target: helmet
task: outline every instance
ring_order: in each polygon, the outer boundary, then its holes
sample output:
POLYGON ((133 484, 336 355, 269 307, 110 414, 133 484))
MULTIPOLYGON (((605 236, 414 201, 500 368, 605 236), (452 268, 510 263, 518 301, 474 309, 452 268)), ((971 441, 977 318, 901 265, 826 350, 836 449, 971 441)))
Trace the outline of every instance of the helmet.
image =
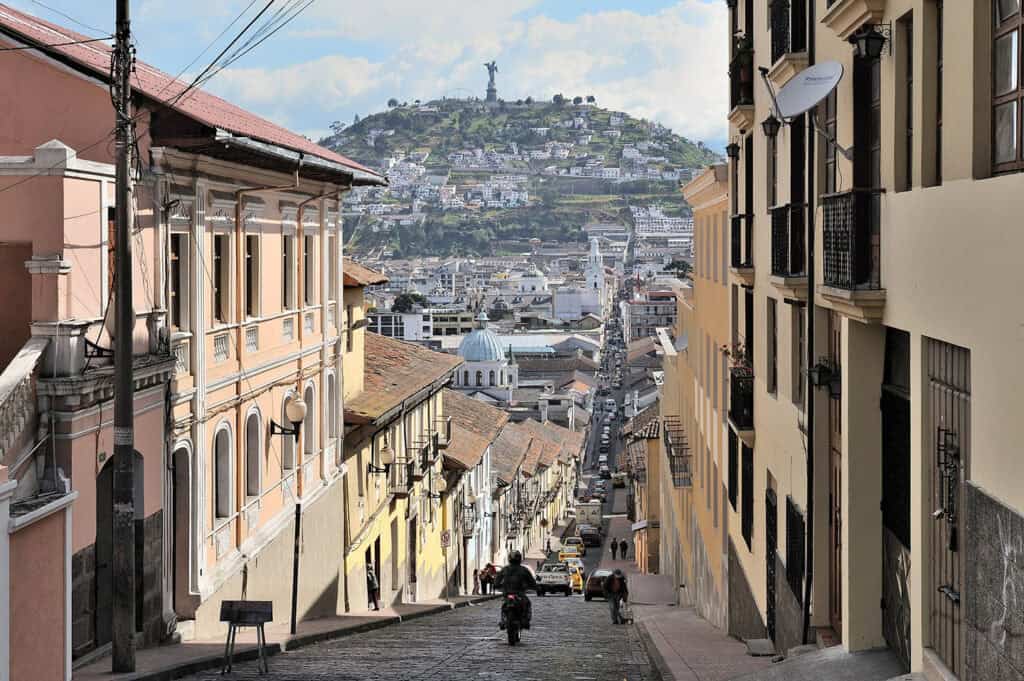
POLYGON ((508 557, 510 563, 516 565, 521 564, 523 557, 522 553, 518 550, 513 550, 508 557))
POLYGON ((620 570, 622 569, 615 569, 613 573, 615 577, 616 576, 618 577, 622 577, 624 576, 622 571, 620 570))

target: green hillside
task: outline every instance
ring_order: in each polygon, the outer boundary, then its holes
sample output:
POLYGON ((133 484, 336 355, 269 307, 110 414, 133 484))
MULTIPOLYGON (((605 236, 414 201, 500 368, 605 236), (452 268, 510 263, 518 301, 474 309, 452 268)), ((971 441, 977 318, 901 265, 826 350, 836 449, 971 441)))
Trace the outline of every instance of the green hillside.
POLYGON ((394 211, 387 216, 347 213, 345 223, 351 253, 389 250, 396 256, 468 254, 493 254, 520 249, 531 237, 549 241, 579 241, 581 226, 593 221, 630 224, 630 205, 661 205, 669 216, 689 214, 678 191, 680 170, 684 182, 690 171, 721 160, 714 152, 657 124, 584 103, 500 102, 492 105, 475 100, 444 99, 425 103, 401 104, 347 125, 332 124, 333 134, 321 143, 371 167, 384 168, 389 158, 407 159, 419 166, 424 178, 403 182, 392 173, 393 188, 356 196, 355 201, 379 203, 394 211), (456 187, 460 195, 496 175, 527 175, 528 204, 515 206, 477 205, 445 210, 421 184, 447 184, 456 187), (591 172, 620 168, 627 181, 568 175, 588 165, 591 172), (454 154, 466 157, 473 152, 487 155, 488 168, 449 158, 454 154), (547 149, 557 149, 565 156, 533 157, 547 149), (420 199, 413 214, 413 197, 420 199))

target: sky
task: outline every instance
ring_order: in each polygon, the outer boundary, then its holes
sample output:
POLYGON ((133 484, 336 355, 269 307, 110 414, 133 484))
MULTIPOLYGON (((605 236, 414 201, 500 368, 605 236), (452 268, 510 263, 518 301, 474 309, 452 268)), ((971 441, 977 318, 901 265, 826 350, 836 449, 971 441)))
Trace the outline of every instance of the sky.
MULTIPOLYGON (((293 22, 209 82, 206 89, 315 140, 328 132, 330 123, 381 111, 391 97, 404 101, 484 95, 488 76, 483 62, 498 61, 497 95, 509 101, 523 98, 548 99, 555 94, 595 96, 598 104, 662 123, 682 135, 720 150, 727 134, 727 9, 721 0, 316 0, 293 22)), ((198 74, 267 0, 132 0, 132 21, 139 58, 171 74, 198 74), (214 40, 241 13, 243 18, 219 41, 214 40)), ((90 35, 112 32, 114 0, 3 0, 19 9, 90 35), (63 13, 91 28, 73 23, 63 13)))

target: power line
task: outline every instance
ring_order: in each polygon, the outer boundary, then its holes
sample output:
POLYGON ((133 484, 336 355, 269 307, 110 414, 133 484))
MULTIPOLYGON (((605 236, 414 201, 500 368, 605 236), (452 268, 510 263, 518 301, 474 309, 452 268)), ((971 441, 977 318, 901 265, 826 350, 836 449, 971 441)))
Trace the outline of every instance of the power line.
POLYGON ((62 11, 37 0, 29 0, 34 4, 44 8, 65 18, 80 26, 87 28, 97 33, 105 33, 105 29, 100 29, 85 23, 62 11))
POLYGON ((68 46, 107 41, 113 38, 113 36, 105 36, 103 37, 86 39, 82 40, 48 44, 30 45, 15 47, 0 48, 0 52, 9 52, 68 46))

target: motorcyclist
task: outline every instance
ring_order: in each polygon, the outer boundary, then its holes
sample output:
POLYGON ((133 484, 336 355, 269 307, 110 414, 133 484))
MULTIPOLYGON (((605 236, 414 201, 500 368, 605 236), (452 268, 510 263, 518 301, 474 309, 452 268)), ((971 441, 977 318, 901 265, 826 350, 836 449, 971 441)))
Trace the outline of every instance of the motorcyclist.
POLYGON ((519 550, 514 550, 508 556, 509 564, 498 573, 495 582, 495 588, 501 590, 504 595, 515 594, 522 598, 525 606, 523 629, 530 629, 530 624, 532 617, 532 605, 526 594, 527 589, 537 591, 537 583, 531 571, 522 565, 523 555, 519 550))

